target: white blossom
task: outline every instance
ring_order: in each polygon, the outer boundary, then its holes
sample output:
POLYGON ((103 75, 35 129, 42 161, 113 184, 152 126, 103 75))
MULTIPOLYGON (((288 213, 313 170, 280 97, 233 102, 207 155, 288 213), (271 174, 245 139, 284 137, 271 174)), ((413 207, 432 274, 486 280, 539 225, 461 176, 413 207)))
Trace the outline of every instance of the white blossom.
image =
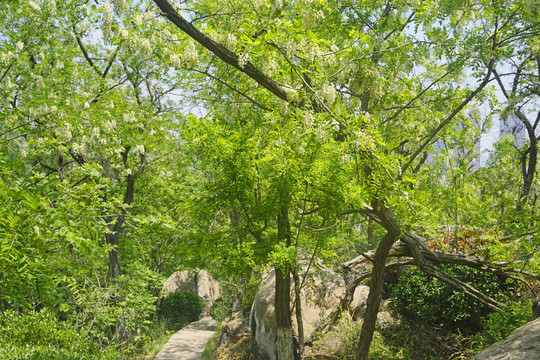
POLYGON ((139 14, 138 14, 134 17, 133 21, 135 25, 140 26, 143 24, 143 15, 139 14))
POLYGON ((38 12, 42 11, 41 10, 40 6, 33 1, 30 1, 28 4, 34 11, 38 12))
POLYGON ((306 127, 312 127, 314 123, 314 117, 313 112, 309 111, 306 111, 304 114, 304 123, 306 127))
POLYGON ((191 41, 190 40, 184 49, 184 52, 183 57, 186 63, 187 64, 191 66, 196 66, 198 63, 198 53, 195 44, 191 41))
POLYGON ((68 130, 65 130, 62 135, 62 138, 64 142, 69 142, 72 138, 72 132, 68 130))
POLYGON ((332 104, 335 100, 336 94, 335 87, 331 84, 324 84, 318 92, 317 90, 317 95, 324 101, 329 104, 332 104))
POLYGON ((171 54, 170 59, 170 63, 176 68, 180 68, 182 65, 181 61, 178 55, 176 54, 171 54))
POLYGON ((92 136, 95 137, 99 137, 100 135, 100 129, 98 127, 94 127, 92 130, 92 136))
POLYGON ((327 130, 323 128, 318 128, 316 131, 316 139, 318 142, 323 143, 329 138, 329 134, 327 130))
POLYGON ((143 145, 137 144, 133 149, 133 153, 136 154, 143 155, 145 153, 145 149, 143 145))
POLYGON ((152 21, 155 17, 155 16, 152 12, 148 11, 146 11, 143 15, 143 20, 146 21, 152 21))
POLYGON ((74 154, 81 155, 83 154, 83 147, 77 143, 74 143, 72 146, 72 150, 74 154))
POLYGON ((148 54, 150 54, 152 52, 152 48, 149 39, 146 38, 141 41, 141 49, 148 54))
POLYGON ((116 122, 113 120, 109 120, 111 121, 106 121, 103 125, 103 129, 107 132, 109 133, 113 131, 116 127, 116 122))
POLYGON ((23 50, 24 46, 23 42, 19 41, 16 44, 16 48, 18 52, 19 50, 19 52, 23 50))
POLYGON ((135 114, 134 116, 133 112, 128 112, 130 113, 125 113, 123 117, 124 117, 124 121, 128 123, 134 122, 136 121, 135 114))

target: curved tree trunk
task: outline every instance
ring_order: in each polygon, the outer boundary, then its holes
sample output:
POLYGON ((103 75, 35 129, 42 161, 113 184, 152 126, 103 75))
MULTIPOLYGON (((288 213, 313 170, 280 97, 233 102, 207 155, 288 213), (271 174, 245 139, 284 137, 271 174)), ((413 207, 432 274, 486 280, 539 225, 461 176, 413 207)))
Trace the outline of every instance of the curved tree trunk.
POLYGON ((376 321, 382 294, 383 279, 385 264, 389 252, 397 237, 389 231, 383 238, 378 246, 373 259, 373 264, 370 289, 367 301, 367 307, 363 322, 359 343, 356 352, 356 360, 367 360, 368 358, 370 346, 375 328, 376 321))

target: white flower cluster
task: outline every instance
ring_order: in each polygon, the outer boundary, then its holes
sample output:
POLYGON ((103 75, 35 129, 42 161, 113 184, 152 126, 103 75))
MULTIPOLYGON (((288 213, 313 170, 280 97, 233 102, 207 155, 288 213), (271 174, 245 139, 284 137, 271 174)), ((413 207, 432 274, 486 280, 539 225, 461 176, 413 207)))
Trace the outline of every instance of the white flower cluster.
POLYGON ((122 39, 126 40, 130 38, 130 34, 128 30, 124 28, 120 30, 120 34, 122 38, 122 39))
POLYGON ((36 12, 41 12, 41 8, 37 3, 33 1, 29 1, 28 5, 29 5, 32 10, 36 12))
POLYGON ((71 124, 67 123, 66 123, 64 127, 57 128, 55 132, 56 134, 56 136, 61 137, 64 142, 69 142, 72 138, 72 134, 71 130, 72 130, 71 124))
POLYGON ((329 137, 329 134, 327 130, 323 127, 320 127, 316 129, 315 135, 316 141, 320 142, 318 143, 323 143, 327 141, 329 137))
POLYGON ((126 0, 113 0, 115 6, 122 9, 126 8, 127 5, 126 0))
POLYGON ((375 145, 373 138, 368 134, 362 131, 357 131, 356 134, 357 137, 356 142, 357 149, 372 149, 376 146, 375 145))
POLYGON ((272 58, 263 63, 263 71, 269 75, 274 75, 278 67, 277 64, 273 58, 272 58))
POLYGON ((353 157, 351 155, 347 154, 343 154, 340 159, 342 163, 346 165, 352 162, 353 161, 353 157))
POLYGON ((309 128, 311 128, 314 124, 314 115, 312 111, 306 111, 304 114, 303 121, 304 119, 304 125, 309 128))
POLYGON ((195 67, 198 63, 198 53, 195 44, 190 40, 184 48, 184 52, 181 57, 174 53, 170 54, 169 58, 170 64, 174 67, 178 69, 188 66, 195 67))
POLYGON ((132 123, 137 121, 137 120, 133 112, 128 112, 123 115, 123 117, 125 122, 128 123, 132 123))
POLYGON ((309 29, 313 27, 318 20, 323 19, 325 18, 324 14, 321 10, 317 10, 315 9, 311 6, 307 6, 302 8, 301 13, 300 15, 305 28, 309 29))
POLYGON ((6 51, 8 52, 4 52, 0 53, 0 64, 4 65, 8 65, 12 59, 13 59, 16 57, 14 53, 11 51, 6 51))
POLYGON ((113 120, 109 120, 111 121, 107 121, 103 124, 103 128, 107 133, 111 133, 116 127, 116 122, 113 120))
POLYGON ((46 0, 45 3, 48 10, 53 13, 56 12, 56 1, 54 0, 46 0))
POLYGON ((321 52, 319 48, 317 47, 312 47, 310 46, 305 53, 305 57, 308 62, 314 62, 321 54, 321 52))
POLYGON ((225 39, 223 43, 223 45, 232 51, 235 51, 237 43, 237 39, 235 35, 233 33, 229 33, 225 39))
POLYGON ((182 62, 180 58, 177 54, 171 54, 170 57, 170 63, 173 67, 177 68, 181 68, 182 66, 182 62))
POLYGON ((197 65, 198 63, 198 53, 195 44, 191 41, 190 40, 184 49, 183 59, 184 58, 185 63, 193 67, 197 65))
POLYGON ((152 52, 152 48, 150 42, 151 41, 147 38, 145 38, 140 40, 140 45, 139 49, 144 53, 149 56, 152 52))
POLYGON ((298 48, 298 44, 296 41, 292 40, 289 40, 285 46, 286 53, 288 58, 292 58, 293 57, 297 54, 298 48))
POLYGON ((139 144, 135 146, 132 151, 134 152, 132 153, 139 155, 143 155, 145 152, 145 147, 142 145, 139 144))
POLYGON ((78 23, 75 25, 75 29, 77 33, 83 33, 89 30, 91 27, 90 23, 86 20, 85 20, 82 22, 78 23))
POLYGON ((335 100, 336 94, 335 88, 333 84, 326 84, 322 85, 320 90, 317 91, 317 96, 323 101, 328 104, 332 104, 335 100))
POLYGON ((114 19, 114 17, 111 8, 111 4, 109 3, 102 3, 100 7, 101 13, 102 11, 104 21, 103 28, 103 34, 106 39, 108 39, 109 38, 114 19))
POLYGON ((82 146, 77 143, 73 143, 72 148, 73 153, 78 155, 82 155, 84 153, 84 149, 83 146, 82 146))

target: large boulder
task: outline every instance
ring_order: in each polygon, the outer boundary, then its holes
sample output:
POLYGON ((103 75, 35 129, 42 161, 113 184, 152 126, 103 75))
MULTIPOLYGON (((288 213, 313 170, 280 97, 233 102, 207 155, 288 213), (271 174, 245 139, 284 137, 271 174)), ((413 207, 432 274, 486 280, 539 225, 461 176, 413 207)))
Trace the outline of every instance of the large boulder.
POLYGON ((537 319, 517 329, 504 340, 491 346, 474 357, 473 360, 540 360, 540 319, 537 319))
MULTIPOLYGON (((301 302, 304 331, 304 339, 307 343, 312 341, 316 330, 326 321, 335 317, 338 313, 341 302, 345 295, 345 282, 341 275, 327 269, 323 271, 316 271, 312 269, 307 275, 304 285, 301 291, 301 302)), ((276 323, 274 312, 275 271, 272 271, 263 278, 255 297, 250 317, 250 326, 261 358, 275 359, 276 323)), ((292 315, 293 327, 295 333, 297 328, 295 311, 292 315)), ((291 285, 291 299, 294 300, 294 289, 291 285)), ((300 274, 301 279, 306 274, 300 274)))
POLYGON ((205 300, 206 306, 202 315, 205 316, 210 314, 210 309, 213 304, 222 294, 222 289, 218 282, 209 274, 207 270, 201 270, 197 273, 186 270, 178 271, 172 274, 166 281, 163 286, 163 292, 168 293, 172 293, 180 291, 196 293, 205 300))

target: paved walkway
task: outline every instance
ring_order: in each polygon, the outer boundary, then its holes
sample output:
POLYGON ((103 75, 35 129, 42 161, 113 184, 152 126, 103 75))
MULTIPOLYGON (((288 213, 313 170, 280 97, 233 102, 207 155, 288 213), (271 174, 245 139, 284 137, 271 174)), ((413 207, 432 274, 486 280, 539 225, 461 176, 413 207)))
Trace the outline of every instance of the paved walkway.
POLYGON ((200 360, 206 344, 214 333, 216 322, 210 317, 204 317, 203 319, 192 323, 183 328, 172 336, 155 358, 155 360, 200 360))

